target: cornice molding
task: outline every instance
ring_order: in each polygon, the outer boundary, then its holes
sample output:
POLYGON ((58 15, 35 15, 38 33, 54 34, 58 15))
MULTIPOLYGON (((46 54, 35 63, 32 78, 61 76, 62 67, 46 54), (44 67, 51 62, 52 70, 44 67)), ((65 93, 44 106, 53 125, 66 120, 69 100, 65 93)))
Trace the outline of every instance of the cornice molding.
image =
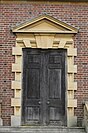
POLYGON ((66 24, 66 23, 56 19, 56 18, 53 17, 45 14, 43 15, 41 15, 33 19, 28 21, 13 28, 12 27, 12 32, 17 33, 60 33, 64 34, 62 33, 66 34, 69 33, 67 34, 71 33, 70 34, 72 33, 73 34, 78 32, 78 29, 70 25, 66 24))
POLYGON ((41 2, 45 3, 48 2, 48 4, 51 3, 59 3, 57 2, 63 3, 64 2, 69 3, 67 2, 72 3, 81 3, 82 2, 83 3, 88 2, 88 0, 0 0, 0 3, 23 3, 21 2, 25 3, 32 2, 33 3, 37 3, 35 2, 40 3, 38 2, 43 3, 41 2))

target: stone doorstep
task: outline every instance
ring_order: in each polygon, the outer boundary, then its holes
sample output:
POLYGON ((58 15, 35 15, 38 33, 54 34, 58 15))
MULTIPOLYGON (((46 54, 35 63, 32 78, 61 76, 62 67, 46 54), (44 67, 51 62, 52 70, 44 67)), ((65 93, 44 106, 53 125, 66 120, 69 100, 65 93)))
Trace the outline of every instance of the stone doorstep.
POLYGON ((56 132, 61 131, 67 132, 65 131, 72 132, 77 133, 75 132, 81 133, 82 132, 85 133, 85 131, 83 127, 69 127, 71 128, 66 127, 62 126, 64 127, 50 126, 28 126, 30 127, 26 126, 15 127, 5 126, 1 126, 0 128, 0 132, 4 131, 5 132, 18 131, 56 131, 54 132, 58 131, 56 132), (79 130, 80 132, 78 132, 79 130))

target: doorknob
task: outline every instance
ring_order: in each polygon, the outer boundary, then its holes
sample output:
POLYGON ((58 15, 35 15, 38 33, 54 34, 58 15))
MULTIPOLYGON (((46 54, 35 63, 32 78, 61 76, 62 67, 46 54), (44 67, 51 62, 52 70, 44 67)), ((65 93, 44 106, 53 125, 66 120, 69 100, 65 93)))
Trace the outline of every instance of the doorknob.
POLYGON ((41 104, 41 101, 37 102, 40 104, 41 104))
POLYGON ((48 102, 47 100, 47 104, 50 104, 49 100, 48 102))

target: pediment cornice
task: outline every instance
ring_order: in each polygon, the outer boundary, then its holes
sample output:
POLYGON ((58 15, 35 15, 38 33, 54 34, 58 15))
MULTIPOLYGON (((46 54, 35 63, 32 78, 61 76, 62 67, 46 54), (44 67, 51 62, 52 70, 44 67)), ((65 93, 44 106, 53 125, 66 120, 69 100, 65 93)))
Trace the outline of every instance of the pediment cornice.
POLYGON ((57 19, 52 17, 53 16, 46 15, 42 15, 40 16, 35 18, 24 23, 17 26, 13 28, 12 27, 12 32, 17 33, 73 33, 73 34, 78 32, 78 29, 73 27, 73 26, 67 24, 57 19))

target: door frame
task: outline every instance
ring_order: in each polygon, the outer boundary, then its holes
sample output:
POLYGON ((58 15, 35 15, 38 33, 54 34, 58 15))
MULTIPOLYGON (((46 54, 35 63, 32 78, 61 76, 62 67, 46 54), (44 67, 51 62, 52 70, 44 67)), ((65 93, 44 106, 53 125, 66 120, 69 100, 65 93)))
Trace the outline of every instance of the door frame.
POLYGON ((16 56, 15 57, 15 63, 12 63, 12 72, 14 73, 15 77, 11 84, 11 89, 15 90, 14 91, 14 98, 11 98, 11 106, 14 107, 14 113, 11 117, 11 126, 20 126, 21 124, 21 119, 22 113, 21 115, 22 103, 22 77, 23 63, 22 48, 43 48, 47 49, 49 48, 56 49, 60 48, 68 50, 67 51, 67 73, 66 72, 67 79, 66 92, 65 96, 66 100, 66 110, 67 126, 69 127, 78 125, 77 124, 77 116, 74 115, 74 110, 77 106, 77 99, 74 99, 74 93, 77 89, 77 82, 75 82, 74 74, 77 73, 77 65, 74 64, 74 57, 77 56, 77 50, 78 49, 74 48, 74 42, 73 37, 76 32, 77 34, 77 29, 71 26, 52 17, 47 15, 43 15, 35 19, 17 27, 13 28, 13 32, 16 33, 16 43, 15 47, 12 48, 12 55, 16 56), (34 31, 30 29, 29 31, 29 26, 33 26, 31 25, 36 26, 36 27, 34 31), (53 25, 53 27, 56 27, 53 30, 48 28, 48 24, 53 25), (48 22, 47 27, 46 26, 46 24, 44 28, 44 23, 45 23, 47 19, 48 22), (40 27, 41 29, 40 31, 39 29, 39 21, 40 21, 42 26, 40 27), (62 29, 58 30, 60 26, 61 28, 62 29), (38 29, 37 27, 38 24, 38 29), (56 29, 57 26, 57 31, 56 29), (46 28, 46 30, 44 29, 46 28))
MULTIPOLYGON (((41 56, 40 62, 41 65, 40 66, 41 69, 43 66, 45 64, 41 64, 42 63, 44 63, 42 62, 41 61, 42 61, 42 57, 45 58, 46 58, 46 54, 45 54, 46 52, 48 56, 51 55, 57 55, 57 53, 60 57, 61 63, 60 65, 62 65, 57 67, 61 67, 61 70, 65 72, 61 75, 64 75, 64 77, 60 76, 63 77, 60 79, 64 81, 61 81, 61 86, 64 86, 63 90, 64 89, 63 91, 61 87, 61 97, 62 95, 62 91, 64 94, 63 93, 64 97, 62 97, 62 99, 64 102, 63 106, 62 106, 64 109, 64 115, 62 115, 63 119, 61 122, 63 122, 63 126, 67 125, 66 124, 66 110, 65 105, 66 107, 65 103, 66 103, 65 99, 66 85, 66 75, 67 71, 66 70, 67 62, 66 57, 67 51, 64 49, 42 49, 38 48, 40 49, 36 48, 37 49, 29 48, 23 48, 22 52, 23 51, 24 51, 23 54, 23 79, 22 84, 23 82, 22 87, 22 116, 21 121, 22 125, 31 125, 31 124, 33 125, 32 123, 27 123, 25 120, 25 115, 24 115, 26 106, 24 103, 26 104, 25 101, 25 96, 26 98, 25 94, 28 93, 24 91, 27 91, 27 88, 25 88, 26 84, 26 79, 25 81, 26 75, 25 76, 26 70, 24 69, 28 66, 24 66, 27 65, 27 60, 28 62, 26 55, 27 57, 27 53, 28 51, 30 55, 39 55, 41 56), (62 82, 64 82, 64 85, 62 85, 62 82), (61 53, 60 55, 58 54, 61 53)), ((44 116, 42 116, 41 115, 43 115, 43 112, 41 112, 41 111, 42 111, 44 110, 41 110, 42 109, 42 104, 40 104, 36 103, 36 107, 38 107, 39 106, 41 114, 40 115, 39 119, 40 118, 44 116)), ((50 113, 47 111, 49 111, 48 109, 49 107, 47 103, 45 101, 46 105, 46 113, 50 113)), ((39 124, 34 122, 34 126, 35 125, 43 125, 45 123, 41 123, 39 124)), ((38 90, 40 90, 39 95, 40 93, 40 97, 41 99, 41 96, 43 96, 41 92, 42 92, 41 88, 38 90)), ((49 114, 46 114, 46 118, 49 118, 48 115, 49 114)), ((36 99, 37 101, 41 101, 42 99, 39 100, 39 99, 36 99)), ((29 101, 32 100, 34 99, 29 99, 29 101)), ((50 123, 46 123, 46 125, 48 124, 50 123)), ((29 58, 31 57, 29 56, 28 56, 29 58)), ((42 71, 40 73, 44 70, 42 69, 42 71)), ((45 99, 44 97, 43 101, 45 99)), ((48 98, 47 101, 49 98, 48 96, 48 98)), ((47 61, 44 62, 45 63, 47 61)), ((49 63, 48 61, 47 63, 49 63)), ((46 69, 45 71, 47 71, 46 69)), ((47 97, 46 95, 45 97, 47 97)), ((50 100, 52 100, 51 98, 50 100)), ((33 106, 32 104, 31 106, 33 106)), ((49 122, 48 120, 47 122, 49 122)), ((32 64, 31 65, 32 67, 32 64)), ((52 103, 51 104, 52 106, 52 103)), ((30 108, 30 105, 29 106, 30 108)))

